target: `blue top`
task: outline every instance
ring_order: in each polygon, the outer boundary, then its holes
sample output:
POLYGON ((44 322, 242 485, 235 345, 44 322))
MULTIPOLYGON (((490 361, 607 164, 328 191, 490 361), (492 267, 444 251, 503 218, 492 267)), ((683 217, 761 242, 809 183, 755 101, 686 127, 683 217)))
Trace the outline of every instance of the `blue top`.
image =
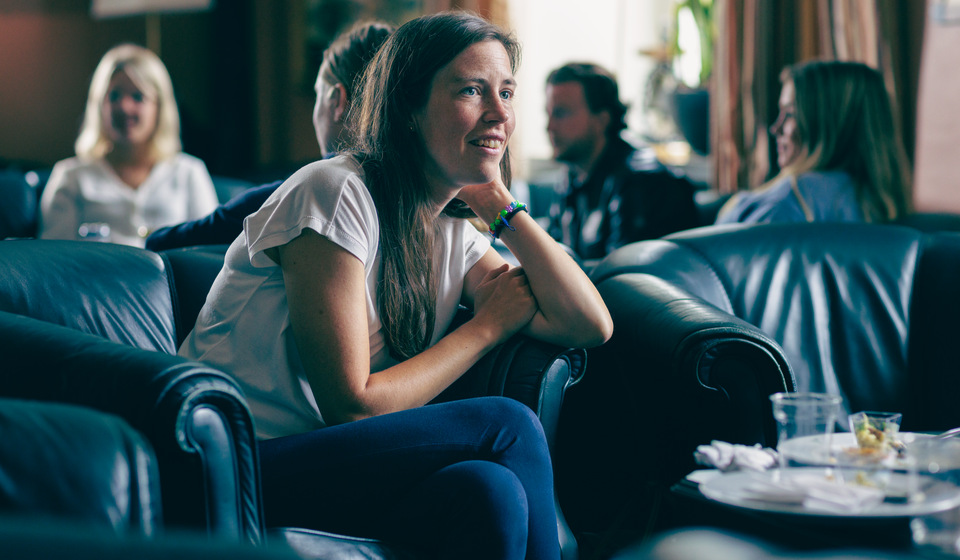
POLYGON ((146 248, 153 251, 160 251, 187 246, 231 244, 242 231, 244 218, 259 209, 266 200, 284 181, 275 182, 249 189, 218 206, 211 214, 199 219, 182 223, 178 225, 161 228, 150 234, 146 241, 146 248))
MULTIPOLYGON (((864 215, 856 195, 854 183, 846 173, 841 171, 817 171, 805 173, 797 177, 797 189, 812 214, 812 221, 823 222, 865 222, 864 215)), ((791 187, 791 177, 784 177, 768 188, 758 191, 746 191, 738 193, 729 210, 723 211, 716 220, 717 224, 732 223, 804 222, 808 220, 799 199, 791 187)))

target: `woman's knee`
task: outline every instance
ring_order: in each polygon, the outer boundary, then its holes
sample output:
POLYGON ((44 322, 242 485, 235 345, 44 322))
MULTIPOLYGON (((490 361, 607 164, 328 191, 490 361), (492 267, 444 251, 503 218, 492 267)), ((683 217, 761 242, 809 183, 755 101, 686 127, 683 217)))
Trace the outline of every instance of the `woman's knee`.
POLYGON ((506 397, 482 397, 472 400, 482 408, 483 413, 497 419, 498 423, 515 431, 519 434, 528 435, 539 438, 543 438, 543 427, 538 417, 529 407, 513 399, 506 397))
POLYGON ((498 464, 484 461, 468 461, 449 466, 433 476, 436 489, 446 489, 448 501, 452 509, 456 510, 450 518, 460 528, 450 527, 450 534, 460 533, 463 538, 491 540, 490 545, 505 552, 510 550, 523 551, 526 547, 529 513, 528 501, 525 490, 518 478, 511 470, 498 464))

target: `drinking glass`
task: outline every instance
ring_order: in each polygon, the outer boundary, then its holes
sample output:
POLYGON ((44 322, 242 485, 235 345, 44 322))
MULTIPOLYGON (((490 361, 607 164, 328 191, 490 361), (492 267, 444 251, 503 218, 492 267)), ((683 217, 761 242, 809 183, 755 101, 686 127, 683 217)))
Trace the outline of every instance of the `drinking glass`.
POLYGON ((777 393, 770 396, 774 417, 778 425, 778 448, 780 459, 780 469, 784 468, 792 462, 803 463, 828 464, 830 459, 831 439, 839 414, 842 400, 841 396, 822 393, 799 392, 795 393, 777 393), (819 439, 799 441, 809 436, 823 436, 819 439), (810 441, 817 442, 811 447, 810 441))
MULTIPOLYGON (((954 438, 945 439, 925 438, 918 438, 909 445, 908 451, 910 462, 911 487, 909 500, 914 503, 937 501, 944 493, 944 484, 949 490, 960 484, 960 439, 954 438)), ((913 517, 910 524, 913 541, 920 548, 953 555, 960 555, 960 505, 932 514, 913 517)))

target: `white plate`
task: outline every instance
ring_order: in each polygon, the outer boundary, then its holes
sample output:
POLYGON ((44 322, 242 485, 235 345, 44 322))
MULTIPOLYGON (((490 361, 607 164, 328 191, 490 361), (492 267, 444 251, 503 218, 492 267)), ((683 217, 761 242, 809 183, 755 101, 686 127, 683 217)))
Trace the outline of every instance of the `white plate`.
MULTIPOLYGON (((813 466, 820 465, 824 466, 842 464, 848 462, 854 463, 858 460, 858 456, 846 454, 846 450, 857 448, 856 438, 852 432, 831 433, 830 452, 827 452, 826 435, 807 436, 786 441, 778 448, 787 458, 800 464, 813 466)), ((929 437, 930 435, 904 432, 898 436, 908 449, 910 444, 918 438, 929 437)), ((889 465, 895 469, 903 469, 907 467, 903 461, 892 457, 889 465)))
MULTIPOLYGON (((778 502, 755 499, 749 489, 760 478, 770 479, 774 472, 736 471, 719 474, 699 484, 701 493, 708 498, 730 505, 754 510, 811 516, 857 518, 883 517, 887 518, 921 516, 948 510, 960 504, 960 487, 923 476, 925 500, 909 503, 883 502, 855 511, 837 511, 815 510, 806 508, 800 503, 778 502)), ((817 467, 785 468, 782 476, 789 477, 816 471, 824 472, 823 468, 817 467)), ((906 487, 907 474, 892 473, 891 486, 906 487)))

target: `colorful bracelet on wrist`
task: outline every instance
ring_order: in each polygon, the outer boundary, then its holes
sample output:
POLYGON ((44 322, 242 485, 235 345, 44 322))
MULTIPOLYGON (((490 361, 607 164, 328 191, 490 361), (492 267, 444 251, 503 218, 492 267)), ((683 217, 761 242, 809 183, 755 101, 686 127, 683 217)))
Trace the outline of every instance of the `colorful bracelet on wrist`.
POLYGON ((521 211, 529 212, 526 205, 518 201, 514 200, 498 213, 497 217, 490 225, 488 230, 494 241, 498 239, 504 228, 514 231, 516 229, 509 224, 509 220, 521 211))

